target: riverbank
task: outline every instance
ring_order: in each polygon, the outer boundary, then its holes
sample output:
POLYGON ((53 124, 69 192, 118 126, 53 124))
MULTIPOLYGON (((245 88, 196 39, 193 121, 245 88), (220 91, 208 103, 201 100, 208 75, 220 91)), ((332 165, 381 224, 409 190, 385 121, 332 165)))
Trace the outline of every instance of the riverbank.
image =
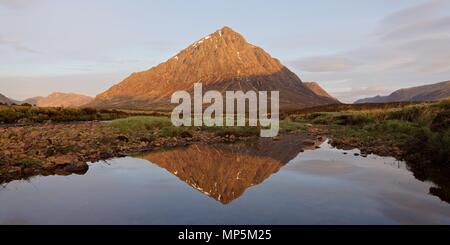
POLYGON ((336 108, 332 106, 317 108, 310 108, 303 112, 294 113, 289 115, 290 120, 297 122, 314 124, 325 135, 331 139, 331 145, 340 149, 349 149, 358 148, 363 157, 373 153, 382 156, 391 156, 406 162, 409 169, 413 172, 415 177, 422 181, 431 181, 437 185, 430 188, 430 193, 439 197, 443 200, 450 202, 450 102, 447 100, 438 102, 391 104, 343 105, 336 108))
POLYGON ((306 112, 289 115, 294 122, 309 123, 326 129, 327 133, 333 140, 333 146, 346 148, 352 147, 361 149, 363 154, 375 153, 386 156, 393 156, 411 162, 421 162, 425 164, 436 164, 450 167, 450 100, 431 103, 400 104, 396 106, 388 104, 376 105, 358 105, 352 106, 348 105, 342 106, 341 110, 317 111, 310 109, 306 112))
MULTIPOLYGON (((74 173, 83 174, 89 169, 87 163, 118 157, 126 156, 133 153, 146 152, 159 148, 181 146, 196 143, 212 144, 217 143, 254 140, 259 137, 259 128, 237 127, 228 128, 184 127, 176 128, 170 123, 170 119, 166 117, 141 116, 115 120, 109 123, 95 122, 61 123, 56 124, 52 123, 23 126, 11 126, 0 128, 0 183, 4 183, 12 180, 25 178, 36 175, 66 175, 74 173)), ((305 129, 302 124, 286 122, 281 135, 273 140, 278 140, 286 134, 296 134, 305 141, 305 146, 313 144, 319 133, 312 127, 305 129)))
MULTIPOLYGON (((89 169, 87 163, 125 156, 134 153, 151 151, 158 148, 182 146, 194 143, 212 144, 217 143, 253 140, 259 137, 260 129, 253 127, 174 127, 167 116, 135 116, 116 119, 107 123, 98 121, 69 123, 38 123, 19 125, 5 125, 0 128, 0 183, 36 175, 84 173, 89 169)), ((449 120, 450 102, 444 102, 388 105, 380 105, 384 108, 372 105, 351 107, 350 105, 325 108, 312 109, 287 115, 280 122, 280 136, 273 139, 275 141, 288 134, 304 139, 304 146, 314 144, 315 139, 327 137, 331 139, 331 144, 337 148, 348 149, 359 148, 363 157, 372 153, 382 156, 392 156, 398 159, 407 161, 411 166, 425 169, 422 179, 428 179, 437 172, 428 169, 441 169, 449 164, 450 141, 449 120)), ((448 181, 448 177, 439 174, 440 181, 448 181)))

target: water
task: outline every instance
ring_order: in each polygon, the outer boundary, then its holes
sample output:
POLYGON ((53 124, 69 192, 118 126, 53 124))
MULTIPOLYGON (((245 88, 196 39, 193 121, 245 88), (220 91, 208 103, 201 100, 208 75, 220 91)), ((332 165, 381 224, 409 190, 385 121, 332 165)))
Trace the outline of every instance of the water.
POLYGON ((88 172, 82 175, 35 177, 27 181, 13 181, 0 188, 0 224, 450 224, 450 205, 430 193, 430 189, 436 188, 434 183, 418 181, 404 164, 392 158, 370 155, 366 158, 354 155, 359 150, 345 151, 335 149, 326 142, 317 142, 321 149, 311 146, 303 153, 300 139, 288 137, 279 141, 265 140, 249 143, 241 143, 230 145, 194 145, 187 147, 153 152, 139 156, 122 158, 91 164, 88 172))

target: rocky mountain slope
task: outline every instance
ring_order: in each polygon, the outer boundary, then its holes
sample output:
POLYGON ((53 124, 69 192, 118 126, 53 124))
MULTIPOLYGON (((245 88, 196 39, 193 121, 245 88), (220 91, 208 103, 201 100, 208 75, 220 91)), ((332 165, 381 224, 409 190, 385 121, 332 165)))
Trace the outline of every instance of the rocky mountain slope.
POLYGON ((358 100, 354 103, 380 103, 389 102, 412 101, 433 101, 442 99, 450 96, 450 81, 441 82, 433 84, 414 87, 403 89, 398 90, 394 92, 387 96, 377 96, 358 100))
POLYGON ((305 85, 316 94, 320 96, 325 97, 336 100, 336 102, 339 102, 336 98, 332 96, 316 82, 304 82, 305 85))
POLYGON ((199 82, 203 83, 203 90, 217 90, 222 92, 233 90, 280 91, 280 109, 296 109, 311 106, 335 103, 334 99, 317 95, 301 82, 300 78, 262 49, 247 42, 243 36, 228 27, 225 27, 197 41, 168 60, 146 71, 134 73, 127 78, 96 97, 91 106, 107 108, 140 108, 158 110, 167 110, 173 107, 170 103, 172 93, 179 90, 192 91, 194 83, 199 82))

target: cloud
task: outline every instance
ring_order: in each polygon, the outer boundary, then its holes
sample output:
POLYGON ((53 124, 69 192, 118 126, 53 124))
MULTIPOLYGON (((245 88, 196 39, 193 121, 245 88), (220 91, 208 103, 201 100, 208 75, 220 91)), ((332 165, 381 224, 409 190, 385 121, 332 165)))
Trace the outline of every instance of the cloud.
POLYGON ((5 46, 10 47, 18 51, 36 54, 37 53, 39 53, 40 52, 27 46, 23 44, 19 41, 2 37, 0 35, 0 46, 5 46))
POLYGON ((338 55, 327 55, 325 56, 317 56, 296 60, 289 62, 292 65, 303 71, 312 72, 326 72, 339 71, 348 70, 353 68, 359 65, 359 63, 344 56, 338 55))
POLYGON ((34 5, 41 1, 42 0, 0 0, 0 7, 2 6, 11 9, 23 9, 34 5))
POLYGON ((433 0, 435 1, 430 1, 417 5, 412 6, 402 10, 398 11, 387 16, 381 21, 379 27, 375 33, 375 34, 385 40, 401 40, 423 36, 427 36, 445 31, 450 32, 450 17, 447 10, 450 5, 448 1, 442 0, 433 0))
POLYGON ((407 65, 411 68, 421 72, 431 73, 438 72, 450 71, 450 35, 442 36, 419 39, 407 42, 398 47, 398 50, 406 54, 410 54, 414 55, 414 60, 407 65))
POLYGON ((433 16, 436 12, 440 10, 449 3, 445 0, 433 0, 424 3, 405 8, 399 11, 393 13, 385 17, 381 22, 382 25, 386 27, 393 26, 400 26, 406 24, 413 23, 419 21, 423 19, 427 19, 433 16))
POLYGON ((390 93, 390 89, 387 88, 382 86, 370 86, 366 87, 362 86, 364 87, 349 87, 330 89, 329 93, 338 98, 343 102, 346 103, 352 103, 358 99, 362 98, 371 97, 377 95, 387 95, 390 93))
POLYGON ((396 89, 441 81, 450 78, 450 15, 448 9, 450 1, 441 1, 437 0, 409 7, 391 14, 380 21, 377 28, 368 34, 363 45, 356 48, 337 53, 306 58, 291 62, 292 67, 300 72, 300 75, 308 80, 315 80, 325 84, 329 84, 328 88, 330 93, 342 101, 349 103, 354 102, 356 99, 378 95, 386 95, 396 89), (336 84, 331 81, 345 81, 336 84))
POLYGON ((443 32, 443 31, 450 32, 450 16, 441 17, 425 20, 409 25, 402 26, 397 28, 381 34, 381 37, 386 40, 399 40, 412 38, 416 38, 420 36, 427 36, 432 35, 443 32))

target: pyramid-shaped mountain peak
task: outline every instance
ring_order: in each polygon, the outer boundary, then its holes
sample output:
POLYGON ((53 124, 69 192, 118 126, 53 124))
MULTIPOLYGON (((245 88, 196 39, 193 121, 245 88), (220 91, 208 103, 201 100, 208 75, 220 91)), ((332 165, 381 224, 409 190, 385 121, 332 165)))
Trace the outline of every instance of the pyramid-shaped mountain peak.
POLYGON ((95 106, 109 108, 135 108, 157 110, 170 110, 174 105, 170 105, 170 98, 173 93, 180 90, 191 91, 194 83, 201 82, 205 90, 217 90, 222 92, 232 90, 280 91, 280 108, 285 109, 295 109, 310 106, 332 103, 336 101, 318 96, 303 84, 297 76, 262 49, 248 43, 242 35, 227 27, 223 27, 215 32, 195 42, 168 60, 146 71, 134 73, 123 81, 97 96, 95 102, 95 106))
POLYGON ((242 48, 243 46, 254 47, 254 46, 248 43, 242 35, 228 27, 224 27, 211 34, 206 36, 195 42, 187 48, 194 48, 205 47, 212 50, 224 48, 226 49, 230 49, 242 48), (211 45, 205 45, 209 43, 211 45))
POLYGON ((215 34, 217 34, 222 37, 233 37, 243 39, 245 40, 245 38, 239 33, 235 31, 231 28, 227 26, 226 26, 215 32, 215 34))

